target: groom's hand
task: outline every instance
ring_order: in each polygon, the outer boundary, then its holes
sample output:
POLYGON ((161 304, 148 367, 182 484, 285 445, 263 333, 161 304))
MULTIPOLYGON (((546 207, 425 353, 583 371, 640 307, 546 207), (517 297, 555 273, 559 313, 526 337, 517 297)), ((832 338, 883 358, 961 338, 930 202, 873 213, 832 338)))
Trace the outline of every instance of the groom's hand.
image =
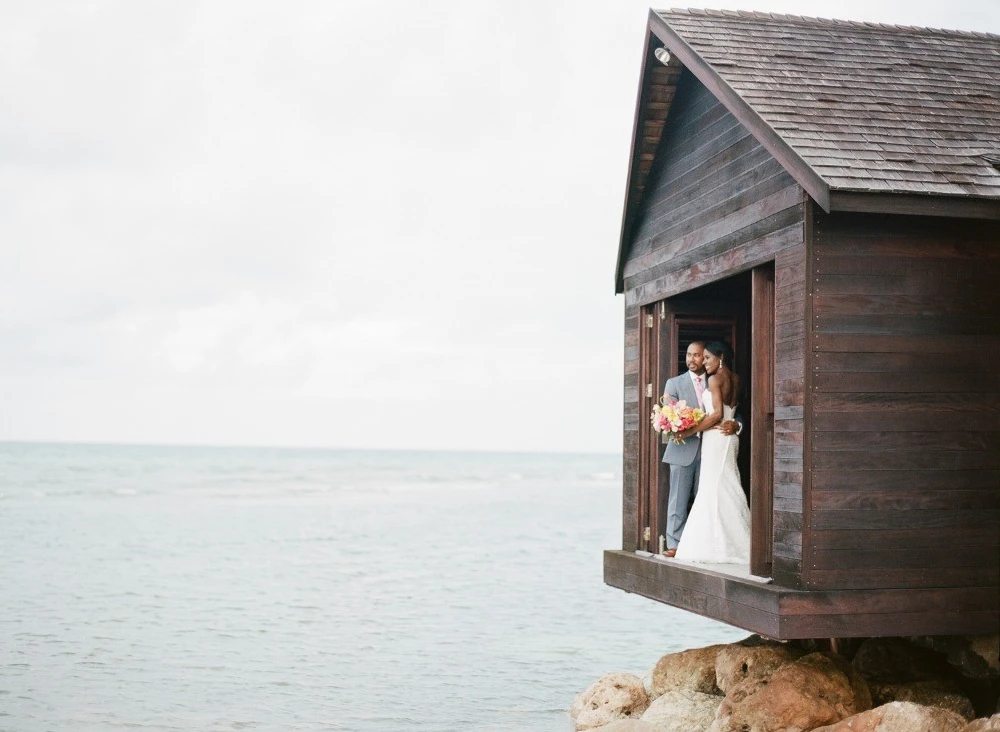
POLYGON ((728 436, 736 434, 738 429, 738 423, 734 420, 728 420, 721 423, 718 428, 722 431, 724 435, 728 436))

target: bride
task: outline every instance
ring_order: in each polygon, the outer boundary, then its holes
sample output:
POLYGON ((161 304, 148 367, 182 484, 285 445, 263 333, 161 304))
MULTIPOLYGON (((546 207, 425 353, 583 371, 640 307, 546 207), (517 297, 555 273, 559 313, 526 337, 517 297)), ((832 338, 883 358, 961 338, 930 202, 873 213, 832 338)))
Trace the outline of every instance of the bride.
POLYGON ((750 521, 749 510, 740 480, 737 464, 739 441, 737 435, 726 435, 718 427, 723 421, 732 419, 739 388, 739 378, 730 368, 733 361, 731 348, 715 341, 704 348, 704 366, 709 378, 703 398, 706 415, 698 425, 680 434, 681 439, 701 432, 701 457, 700 474, 695 500, 676 551, 676 559, 702 563, 749 563, 750 521))

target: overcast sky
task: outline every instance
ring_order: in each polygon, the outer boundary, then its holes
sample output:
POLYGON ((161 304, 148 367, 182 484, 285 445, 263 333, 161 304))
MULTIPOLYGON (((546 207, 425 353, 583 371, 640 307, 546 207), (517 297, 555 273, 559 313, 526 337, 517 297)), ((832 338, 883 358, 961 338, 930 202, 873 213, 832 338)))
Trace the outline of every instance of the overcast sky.
MULTIPOLYGON (((506 2, 260 2, 24 1, 0 5, 0 440, 33 440, 605 452, 620 451, 622 298, 613 296, 613 275, 648 1, 506 2)), ((1000 5, 993 0, 909 1, 870 0, 760 0, 685 4, 1000 32, 1000 5)))

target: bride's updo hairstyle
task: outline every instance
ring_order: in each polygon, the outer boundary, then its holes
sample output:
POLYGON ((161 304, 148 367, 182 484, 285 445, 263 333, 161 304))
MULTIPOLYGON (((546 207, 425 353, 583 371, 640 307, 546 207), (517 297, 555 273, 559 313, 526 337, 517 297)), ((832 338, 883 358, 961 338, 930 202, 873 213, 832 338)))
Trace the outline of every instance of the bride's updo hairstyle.
POLYGON ((722 364, 731 371, 734 370, 734 358, 732 349, 726 344, 722 342, 716 341, 708 344, 703 348, 708 351, 721 360, 722 364))

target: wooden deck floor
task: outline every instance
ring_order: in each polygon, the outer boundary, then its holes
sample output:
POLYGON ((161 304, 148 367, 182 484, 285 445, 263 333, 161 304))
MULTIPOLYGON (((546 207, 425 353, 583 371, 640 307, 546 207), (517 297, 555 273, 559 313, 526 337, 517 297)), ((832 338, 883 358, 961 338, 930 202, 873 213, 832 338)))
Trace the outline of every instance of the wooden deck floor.
POLYGON ((1000 631, 1000 587, 911 589, 809 590, 781 587, 751 576, 737 565, 698 565, 629 552, 610 550, 605 552, 604 579, 609 585, 776 639, 968 634, 994 634, 1000 631))

